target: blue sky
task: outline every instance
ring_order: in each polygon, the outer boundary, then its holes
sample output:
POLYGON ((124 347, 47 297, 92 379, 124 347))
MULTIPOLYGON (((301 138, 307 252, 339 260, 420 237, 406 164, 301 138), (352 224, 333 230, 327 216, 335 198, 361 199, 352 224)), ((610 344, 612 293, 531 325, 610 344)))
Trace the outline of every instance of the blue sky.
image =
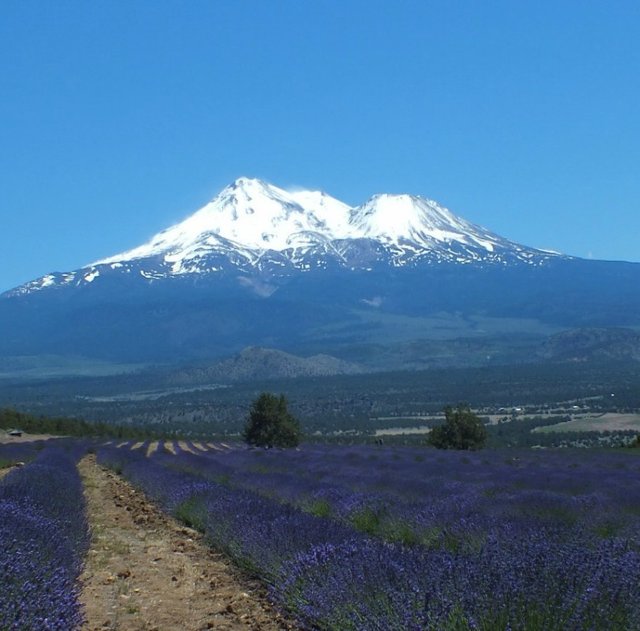
POLYGON ((407 192, 433 198, 463 217, 519 242, 585 257, 640 261, 640 2, 506 1, 255 0, 98 2, 5 0, 0 8, 0 291, 52 271, 67 271, 134 246, 197 209, 238 176, 261 177, 277 185, 319 188, 353 205, 378 192, 407 192))

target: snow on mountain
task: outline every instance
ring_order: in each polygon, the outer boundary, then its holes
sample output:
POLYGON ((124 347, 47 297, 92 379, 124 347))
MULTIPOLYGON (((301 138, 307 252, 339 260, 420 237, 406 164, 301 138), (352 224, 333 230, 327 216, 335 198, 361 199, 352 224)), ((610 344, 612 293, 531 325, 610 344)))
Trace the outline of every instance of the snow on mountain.
POLYGON ((283 252, 320 247, 326 250, 329 244, 346 240, 367 239, 395 248, 392 263, 407 258, 398 256, 397 248, 406 247, 405 255, 428 254, 440 250, 443 255, 454 252, 460 255, 460 248, 476 248, 490 255, 499 249, 528 254, 524 258, 530 259, 533 254, 544 256, 544 252, 520 246, 463 219, 433 201, 416 196, 383 194, 374 196, 362 206, 353 208, 323 192, 315 191, 290 192, 259 180, 240 178, 221 192, 215 199, 182 222, 160 233, 140 247, 94 263, 100 265, 159 256, 172 265, 174 274, 194 271, 185 263, 208 252, 234 249, 250 263, 255 263, 265 251, 283 252))
POLYGON ((364 237, 391 243, 413 242, 428 248, 433 246, 435 242, 446 243, 454 241, 470 245, 475 245, 492 252, 496 244, 504 241, 495 235, 458 217, 433 201, 414 196, 381 194, 373 197, 362 206, 353 210, 351 221, 355 229, 364 237))
POLYGON ((239 249, 284 251, 289 248, 299 234, 316 232, 331 238, 348 238, 348 225, 344 220, 350 209, 347 205, 323 193, 307 191, 291 193, 259 180, 240 178, 221 192, 216 198, 182 222, 154 236, 148 243, 127 252, 96 262, 95 265, 149 257, 169 253, 174 256, 182 251, 187 255, 197 246, 218 245, 220 237, 232 243, 239 249))
POLYGON ((214 273, 230 267, 243 271, 259 271, 272 274, 326 267, 330 262, 344 267, 369 269, 373 263, 400 266, 439 262, 472 263, 519 263, 540 264, 556 255, 516 244, 467 221, 431 200, 406 194, 396 195, 386 194, 376 195, 361 206, 352 207, 320 191, 287 191, 257 179, 239 178, 210 202, 183 221, 159 233, 139 247, 98 261, 76 272, 50 274, 16 289, 13 293, 26 293, 47 287, 91 283, 100 277, 101 271, 135 273, 149 280, 185 274, 214 273))

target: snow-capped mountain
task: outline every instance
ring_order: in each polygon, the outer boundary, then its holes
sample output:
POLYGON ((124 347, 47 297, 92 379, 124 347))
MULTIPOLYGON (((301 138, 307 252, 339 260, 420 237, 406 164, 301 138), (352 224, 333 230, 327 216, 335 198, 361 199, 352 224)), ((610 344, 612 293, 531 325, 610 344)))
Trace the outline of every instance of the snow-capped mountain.
POLYGON ((183 221, 161 232, 139 247, 98 261, 74 272, 50 274, 26 284, 12 291, 22 294, 51 287, 92 283, 102 275, 115 273, 134 274, 149 280, 193 274, 211 274, 231 271, 275 277, 336 266, 353 269, 370 269, 378 264, 400 267, 446 262, 462 264, 499 264, 522 263, 538 265, 557 255, 516 244, 457 216, 434 201, 417 196, 383 194, 374 196, 361 206, 352 207, 320 191, 287 191, 257 179, 239 178, 210 202, 183 221))
POLYGON ((277 349, 303 356, 325 354, 357 363, 371 361, 380 369, 388 357, 434 347, 424 341, 464 339, 452 352, 452 362, 476 339, 485 339, 486 362, 501 348, 527 359, 531 341, 569 327, 640 326, 640 264, 582 260, 522 246, 458 217, 432 200, 409 195, 377 195, 355 208, 318 191, 288 191, 257 180, 240 178, 197 212, 136 248, 73 271, 52 273, 0 295, 0 358, 49 355, 126 362, 168 362, 225 357, 250 346, 277 349))

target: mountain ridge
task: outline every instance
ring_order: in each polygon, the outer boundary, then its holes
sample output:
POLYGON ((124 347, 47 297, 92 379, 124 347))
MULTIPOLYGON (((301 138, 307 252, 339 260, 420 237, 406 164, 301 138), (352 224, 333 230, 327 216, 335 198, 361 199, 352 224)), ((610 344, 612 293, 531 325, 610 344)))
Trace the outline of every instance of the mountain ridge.
POLYGON ((214 382, 227 383, 272 379, 285 379, 305 377, 314 377, 361 374, 366 370, 356 363, 348 362, 326 354, 319 354, 303 357, 279 350, 260 347, 247 347, 237 354, 213 364, 198 366, 186 366, 171 374, 171 383, 189 385, 214 382))

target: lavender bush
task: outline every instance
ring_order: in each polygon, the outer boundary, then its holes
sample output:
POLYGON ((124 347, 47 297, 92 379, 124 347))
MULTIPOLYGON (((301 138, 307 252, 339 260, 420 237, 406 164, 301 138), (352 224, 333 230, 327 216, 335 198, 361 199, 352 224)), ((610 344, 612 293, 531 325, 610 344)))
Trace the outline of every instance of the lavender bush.
MULTIPOLYGON (((75 464, 78 454, 53 447, 46 447, 32 463, 9 473, 0 483, 0 630, 43 630, 68 631, 79 627, 83 619, 78 601, 78 587, 76 581, 82 569, 82 562, 89 543, 89 537, 82 486, 75 464)), ((75 448, 84 451, 83 446, 75 448)))
POLYGON ((16 463, 29 461, 35 458, 45 445, 45 441, 33 441, 35 442, 8 443, 0 444, 0 468, 15 465, 16 463))

